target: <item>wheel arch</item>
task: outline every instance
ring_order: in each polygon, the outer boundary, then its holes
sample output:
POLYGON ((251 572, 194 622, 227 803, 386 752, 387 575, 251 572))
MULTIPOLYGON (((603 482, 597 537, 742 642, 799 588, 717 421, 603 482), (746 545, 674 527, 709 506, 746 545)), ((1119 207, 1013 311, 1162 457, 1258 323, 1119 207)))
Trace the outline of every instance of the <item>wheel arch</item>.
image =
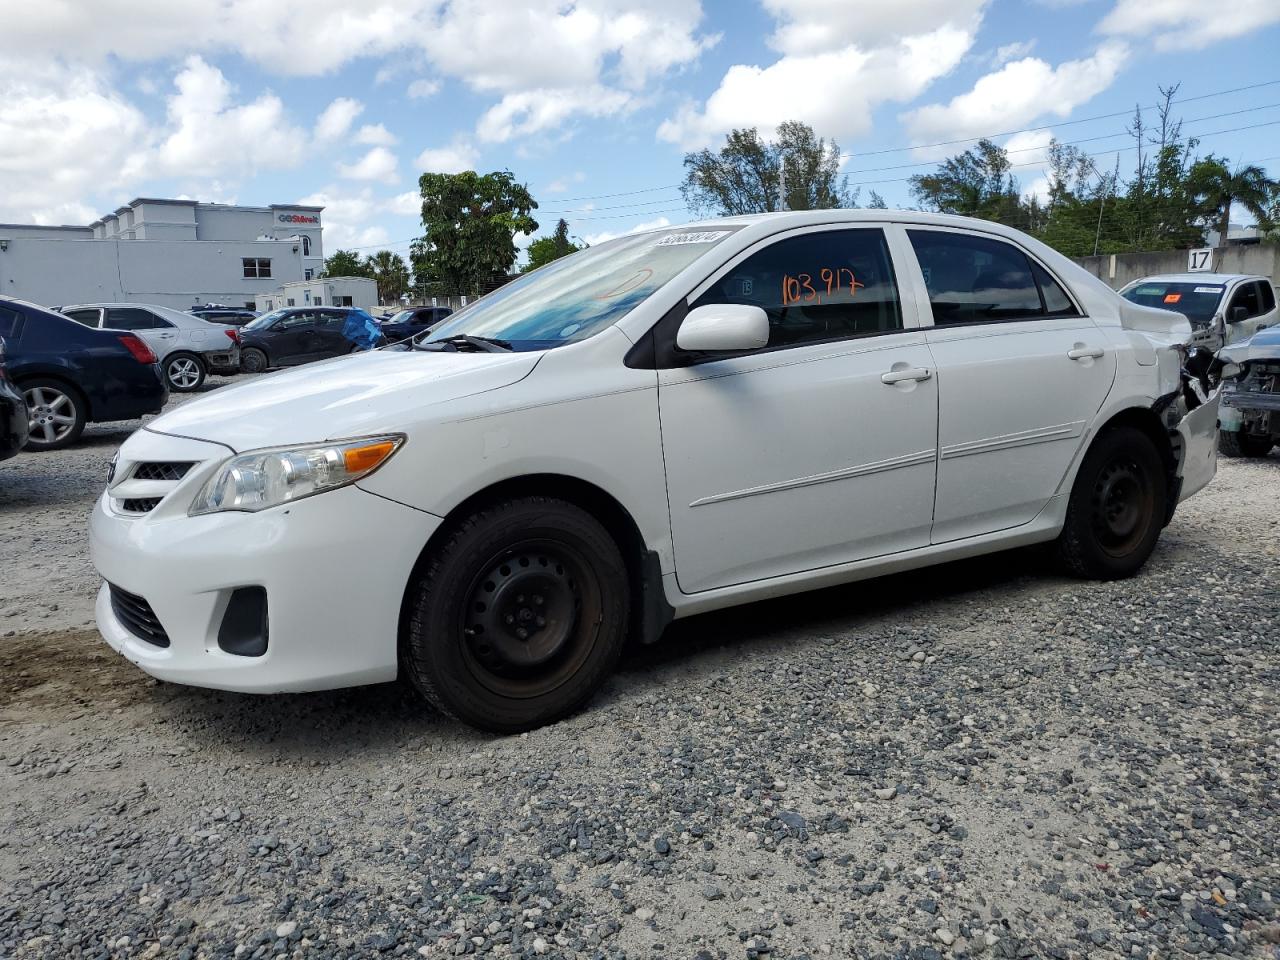
POLYGON ((20 373, 10 373, 14 384, 21 390, 25 389, 25 384, 35 380, 52 380, 60 383, 70 390, 83 402, 85 409, 85 423, 93 422, 93 404, 88 392, 82 387, 60 370, 56 368, 52 371, 43 369, 25 370, 20 373))
POLYGON ((1181 436, 1168 428, 1156 409, 1151 406, 1128 406, 1115 413, 1099 427, 1090 444, 1090 449, 1108 430, 1126 426, 1139 430, 1151 440, 1157 451, 1164 466, 1168 497, 1167 512, 1162 525, 1167 525, 1171 520, 1178 501, 1180 481, 1179 470, 1181 462, 1181 436))
POLYGON ((494 483, 468 496, 449 511, 422 549, 407 580, 402 597, 398 634, 400 643, 404 641, 415 584, 432 551, 450 535, 454 526, 487 505, 503 500, 535 496, 557 499, 580 507, 602 524, 618 546, 626 564, 632 594, 630 636, 644 644, 655 643, 674 614, 663 592, 661 565, 657 554, 647 549, 639 527, 632 515, 616 497, 594 483, 569 475, 550 473, 537 473, 510 477, 494 483))

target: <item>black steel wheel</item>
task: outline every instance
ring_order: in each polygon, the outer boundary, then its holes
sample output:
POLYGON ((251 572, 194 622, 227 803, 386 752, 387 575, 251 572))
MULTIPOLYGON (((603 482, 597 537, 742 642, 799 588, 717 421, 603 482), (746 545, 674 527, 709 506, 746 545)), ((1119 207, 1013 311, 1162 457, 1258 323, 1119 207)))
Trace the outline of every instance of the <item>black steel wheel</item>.
POLYGON ((1091 579, 1118 579, 1136 574, 1153 551, 1166 515, 1168 492, 1164 464, 1151 439, 1141 430, 1130 427, 1114 427, 1101 434, 1087 453, 1073 487, 1062 532, 1057 543, 1058 555, 1070 572, 1091 579))
POLYGON ((260 373, 268 369, 268 358, 264 352, 256 348, 249 347, 242 350, 240 360, 240 370, 244 373, 260 373))
POLYGON ((534 497, 497 503, 458 523, 424 561, 419 578, 410 592, 410 615, 402 645, 403 666, 419 692, 444 711, 472 725, 497 732, 517 732, 545 724, 573 712, 589 698, 615 664, 624 643, 630 599, 626 566, 613 539, 594 517, 574 505, 546 498, 534 497))

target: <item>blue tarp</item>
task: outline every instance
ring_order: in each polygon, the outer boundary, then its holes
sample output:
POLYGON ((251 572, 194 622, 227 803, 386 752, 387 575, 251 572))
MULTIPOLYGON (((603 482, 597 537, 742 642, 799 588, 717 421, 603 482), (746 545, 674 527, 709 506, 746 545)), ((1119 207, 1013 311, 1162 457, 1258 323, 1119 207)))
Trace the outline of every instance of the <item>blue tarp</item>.
POLYGON ((365 350, 371 349, 378 344, 382 337, 379 325, 371 315, 359 308, 348 310, 348 315, 343 330, 344 338, 365 350))

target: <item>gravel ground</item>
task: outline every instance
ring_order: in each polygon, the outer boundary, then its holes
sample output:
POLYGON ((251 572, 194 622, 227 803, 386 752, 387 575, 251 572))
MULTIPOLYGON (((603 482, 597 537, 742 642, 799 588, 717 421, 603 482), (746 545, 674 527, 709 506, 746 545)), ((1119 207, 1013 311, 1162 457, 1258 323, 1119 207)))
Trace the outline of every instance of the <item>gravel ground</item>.
POLYGON ((83 520, 104 479, 105 462, 129 428, 102 427, 68 453, 23 456, 0 465, 0 787, 0 957, 600 956, 605 957, 1163 957, 1206 953, 1280 959, 1280 455, 1258 463, 1223 461, 1216 483, 1183 507, 1142 576, 1117 584, 1075 583, 1046 570, 1032 551, 996 556, 678 622, 657 647, 637 652, 582 715, 522 737, 490 738, 426 713, 397 684, 324 694, 255 698, 154 683, 109 651, 87 626, 96 582, 85 555, 83 520))

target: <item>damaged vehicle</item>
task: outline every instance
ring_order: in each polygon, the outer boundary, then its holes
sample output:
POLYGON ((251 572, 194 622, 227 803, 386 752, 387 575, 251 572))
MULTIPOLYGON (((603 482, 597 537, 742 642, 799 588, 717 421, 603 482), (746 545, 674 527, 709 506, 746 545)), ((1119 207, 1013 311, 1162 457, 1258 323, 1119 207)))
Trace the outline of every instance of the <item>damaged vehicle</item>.
POLYGON ((1269 278, 1254 275, 1204 273, 1186 273, 1146 277, 1126 285, 1120 292, 1124 298, 1138 304, 1174 311, 1187 316, 1194 332, 1187 345, 1215 352, 1228 344, 1247 339, 1257 332, 1280 322, 1280 313, 1274 288, 1269 278))
POLYGON ((1219 417, 1221 425, 1220 452, 1232 457, 1261 458, 1267 456, 1274 446, 1280 445, 1280 328, 1271 328, 1254 334, 1251 338, 1226 347, 1217 353, 1219 361, 1227 365, 1225 372, 1230 378, 1223 385, 1219 417))
POLYGON ((92 560, 103 579, 95 614, 105 641, 152 676, 169 681, 242 692, 305 691, 408 678, 424 698, 475 727, 511 733, 550 722, 583 706, 614 666, 628 638, 651 644, 674 618, 1026 545, 1052 543, 1064 568, 1085 579, 1127 578, 1143 566, 1178 506, 1216 473, 1218 392, 1187 345, 1193 330, 1183 315, 1130 302, 1047 245, 999 224, 941 215, 883 210, 823 210, 728 218, 633 234, 587 248, 520 277, 453 315, 408 349, 379 349, 222 389, 154 419, 121 446, 91 521, 92 560))

